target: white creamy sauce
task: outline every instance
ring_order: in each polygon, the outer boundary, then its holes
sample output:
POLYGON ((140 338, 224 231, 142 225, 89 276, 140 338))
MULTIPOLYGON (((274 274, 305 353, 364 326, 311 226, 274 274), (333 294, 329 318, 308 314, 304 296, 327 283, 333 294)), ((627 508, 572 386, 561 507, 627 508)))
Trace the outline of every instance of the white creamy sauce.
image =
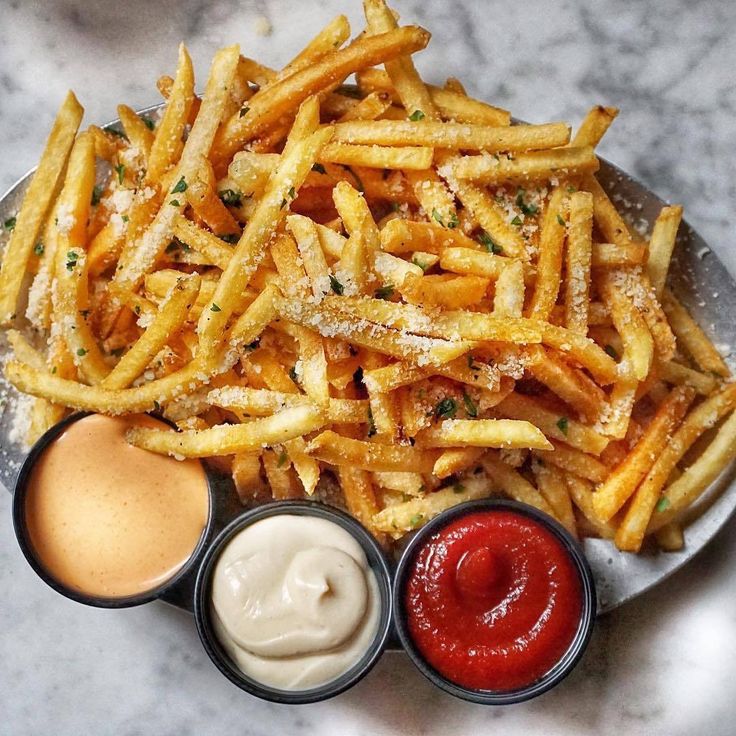
POLYGON ((285 690, 306 690, 334 680, 353 666, 368 649, 377 631, 380 613, 380 596, 377 580, 358 541, 349 533, 333 522, 315 517, 284 514, 263 519, 245 528, 230 540, 217 560, 212 583, 213 621, 217 637, 240 670, 262 684, 285 690))

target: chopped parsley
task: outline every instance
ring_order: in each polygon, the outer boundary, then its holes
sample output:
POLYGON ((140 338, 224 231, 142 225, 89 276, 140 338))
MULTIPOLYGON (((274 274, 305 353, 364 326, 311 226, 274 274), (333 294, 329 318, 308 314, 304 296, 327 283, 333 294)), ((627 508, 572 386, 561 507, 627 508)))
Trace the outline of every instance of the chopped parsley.
POLYGON ((289 198, 293 200, 296 196, 295 188, 292 186, 287 193, 289 198))
POLYGON ((331 274, 329 275, 330 285, 333 292, 339 295, 343 295, 344 291, 344 285, 333 275, 331 274))
POLYGON ((249 111, 251 109, 247 106, 242 106, 239 112, 239 118, 240 118, 244 117, 249 111))
POLYGON ((125 164, 119 164, 113 167, 117 174, 119 184, 122 184, 124 179, 125 173, 125 164))
POLYGON ((480 244, 484 246, 488 252, 492 253, 497 255, 503 253, 503 248, 495 243, 491 237, 486 231, 482 231, 477 238, 480 244))
POLYGON ((128 223, 129 221, 129 216, 125 214, 121 216, 121 220, 125 223, 128 223))
POLYGON ((168 203, 172 206, 178 207, 181 206, 179 200, 175 199, 173 199, 168 203))
POLYGON ((218 304, 213 302, 210 308, 211 311, 214 312, 221 312, 221 308, 218 304))
POLYGON ((511 220, 511 224, 520 227, 523 223, 520 217, 517 215, 511 220))
POLYGON ((154 130, 155 124, 153 120, 150 118, 143 115, 139 116, 148 129, 152 131, 154 130))
POLYGON ((659 513, 663 512, 669 508, 671 504, 670 500, 666 497, 660 498, 655 507, 657 512, 659 513))
POLYGON ((285 198, 281 200, 280 209, 282 209, 287 205, 287 201, 285 198))
POLYGON ((68 271, 72 271, 76 265, 79 257, 75 251, 71 250, 67 252, 67 257, 66 268, 68 271))
POLYGON ((538 208, 536 205, 527 203, 524 198, 525 190, 519 189, 516 196, 516 204, 520 209, 524 215, 533 215, 538 212, 538 208))
POLYGON ((419 121, 425 118, 425 114, 421 110, 417 109, 409 116, 409 120, 414 121, 414 122, 419 121))
POLYGON ((613 346, 609 344, 605 345, 604 350, 612 359, 617 360, 618 358, 617 352, 613 346))
POLYGON ((93 207, 99 204, 103 191, 103 187, 100 185, 94 185, 91 197, 91 203, 93 207))
POLYGON ((444 223, 443 219, 441 215, 437 209, 433 209, 431 214, 432 218, 433 219, 442 226, 444 227, 444 223))
POLYGON ((456 228, 459 224, 459 219, 456 212, 452 212, 447 224, 447 229, 452 229, 456 228))
POLYGON ((463 400, 467 414, 471 417, 475 419, 478 415, 478 408, 476 404, 467 392, 463 392, 463 400))
POLYGON ((446 397, 437 403, 434 410, 435 417, 445 419, 454 417, 457 411, 457 403, 452 397, 446 397))
POLYGON ((154 403, 154 411, 159 412, 161 411, 161 407, 159 402, 155 400, 154 399, 153 405, 154 403))
POLYGON ((411 517, 409 521, 409 525, 412 529, 417 527, 421 523, 423 519, 423 514, 419 513, 411 517))
POLYGON ((576 188, 574 186, 570 185, 568 185, 567 188, 566 187, 568 193, 572 193, 576 192, 576 188))
POLYGON ((556 425, 563 434, 567 435, 568 431, 568 427, 569 421, 567 417, 563 416, 556 422, 556 425))
POLYGON ((423 272, 426 271, 429 265, 430 264, 420 261, 416 255, 413 255, 411 263, 421 268, 423 272))
POLYGON ((76 352, 77 355, 81 357, 85 356, 86 355, 88 351, 86 349, 82 348, 78 348, 76 352))
POLYGON ((371 407, 369 405, 367 414, 368 422, 368 437, 371 437, 377 434, 377 430, 374 418, 371 407))
POLYGON ((556 217, 557 221, 560 226, 565 227, 565 221, 559 213, 557 213, 556 217))
POLYGON ((394 292, 394 288, 392 284, 388 284, 376 289, 374 294, 375 298, 384 300, 388 299, 392 296, 394 292))
POLYGON ((461 483, 457 482, 452 486, 453 490, 453 493, 458 494, 462 493, 466 490, 464 485, 461 483))
POLYGON ((4 226, 6 230, 11 231, 15 228, 16 224, 16 217, 14 216, 9 218, 4 221, 4 226))
POLYGON ((39 257, 43 255, 44 253, 45 248, 42 242, 38 242, 34 247, 34 251, 35 255, 39 256, 39 257))
POLYGON ((231 244, 236 244, 239 240, 239 236, 235 233, 228 233, 217 236, 224 242, 231 244))
POLYGON ((186 191, 188 186, 183 175, 172 190, 172 194, 177 193, 182 193, 186 191))
POLYGON ((242 204, 242 196, 240 192, 232 189, 226 189, 219 191, 219 199, 226 205, 238 207, 242 204))
POLYGON ((312 165, 312 171, 322 174, 326 174, 326 172, 325 168, 322 164, 318 163, 316 163, 312 165))
POLYGON ((283 449, 279 454, 277 462, 277 467, 282 467, 285 463, 287 459, 287 454, 283 449))

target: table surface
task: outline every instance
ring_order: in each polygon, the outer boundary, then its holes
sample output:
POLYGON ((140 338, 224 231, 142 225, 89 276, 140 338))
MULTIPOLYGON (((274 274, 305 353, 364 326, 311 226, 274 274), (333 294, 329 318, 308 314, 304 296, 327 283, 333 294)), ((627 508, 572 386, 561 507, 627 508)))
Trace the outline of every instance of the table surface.
MULTIPOLYGON (((425 682, 403 654, 387 654, 373 672, 351 691, 327 703, 297 707, 274 706, 252 699, 227 682, 206 659, 189 615, 160 603, 123 611, 95 610, 70 602, 47 588, 25 564, 12 534, 9 494, 0 493, 0 734, 283 734, 422 734, 503 732, 507 736, 519 734, 682 735, 701 732, 716 736, 731 734, 736 711, 732 684, 736 676, 736 530, 731 523, 697 559, 657 589, 600 620, 585 660, 563 685, 532 703, 490 710, 454 700, 425 682)), ((600 148, 602 154, 635 175, 660 195, 685 205, 686 216, 736 275, 736 253, 732 247, 736 160, 736 4, 726 0, 628 2, 624 0, 500 3, 473 0, 395 2, 405 21, 418 23, 435 32, 429 48, 417 61, 426 80, 440 84, 449 75, 460 77, 470 92, 530 121, 579 120, 591 104, 617 105, 623 111, 600 148)), ((192 52, 201 86, 211 54, 219 46, 239 41, 243 52, 275 67, 284 64, 324 23, 346 8, 354 29, 362 27, 358 0, 263 0, 59 1, 0 0, 0 188, 4 189, 34 164, 66 88, 74 88, 93 123, 113 119, 119 101, 141 108, 159 101, 154 82, 159 74, 174 72, 177 43, 183 39, 192 52), (271 36, 259 35, 266 18, 272 26, 271 36)))

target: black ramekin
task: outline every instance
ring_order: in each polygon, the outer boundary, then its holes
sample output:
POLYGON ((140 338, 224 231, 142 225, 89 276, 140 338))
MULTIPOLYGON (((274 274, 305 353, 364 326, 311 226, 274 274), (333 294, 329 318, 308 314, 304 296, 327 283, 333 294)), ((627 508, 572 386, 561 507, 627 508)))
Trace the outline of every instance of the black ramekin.
MULTIPOLYGON (((137 606, 159 598, 172 588, 195 569, 212 534, 214 515, 214 493, 212 472, 204 465, 208 489, 208 518, 199 540, 187 562, 170 578, 150 590, 130 596, 108 597, 90 595, 63 584, 47 571, 42 562, 36 555, 27 527, 25 505, 29 478, 34 465, 45 450, 70 424, 94 413, 92 412, 78 412, 68 416, 45 432, 35 443, 21 466, 14 486, 12 511, 14 531, 21 550, 29 564, 40 578, 57 592, 72 600, 89 606, 114 609, 137 606)), ((161 415, 151 414, 152 417, 169 425, 175 426, 161 415)))
POLYGON ((505 705, 519 703, 541 695, 562 681, 572 670, 580 660, 589 642, 596 614, 596 595, 594 581, 591 569, 578 542, 556 520, 531 506, 510 500, 488 499, 462 503, 443 512, 419 530, 403 552, 396 571, 393 595, 394 623, 400 640, 405 650, 421 673, 437 686, 454 696, 475 703, 489 705, 505 705), (541 524, 558 538, 576 566, 581 581, 582 610, 578 628, 566 652, 554 666, 540 679, 523 687, 507 691, 491 691, 466 688, 451 681, 429 664, 412 639, 408 627, 405 606, 405 587, 416 555, 431 536, 459 517, 476 512, 498 510, 512 511, 526 516, 541 524))
POLYGON ((194 614, 198 632, 205 650, 218 669, 233 683, 250 694, 265 700, 282 704, 303 704, 327 700, 352 687, 370 671, 384 651, 391 624, 391 577, 383 550, 370 533, 354 518, 339 510, 316 501, 302 501, 296 500, 271 503, 243 513, 224 528, 206 552, 197 576, 194 598, 194 614), (244 528, 268 517, 287 514, 322 518, 337 524, 351 534, 360 544, 377 579, 380 599, 380 616, 377 632, 366 652, 350 669, 335 679, 317 687, 305 690, 284 690, 265 685, 241 672, 233 662, 218 639, 212 623, 211 598, 211 580, 213 571, 220 554, 231 538, 244 528))

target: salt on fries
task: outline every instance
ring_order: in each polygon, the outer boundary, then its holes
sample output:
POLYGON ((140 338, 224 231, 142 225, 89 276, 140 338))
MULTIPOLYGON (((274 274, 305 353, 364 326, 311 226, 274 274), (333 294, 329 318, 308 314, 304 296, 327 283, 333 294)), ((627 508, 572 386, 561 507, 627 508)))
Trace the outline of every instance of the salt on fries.
POLYGON ((723 358, 665 283, 683 210, 663 207, 648 242, 632 232, 595 177, 600 164, 594 150, 617 114, 616 108, 592 107, 573 137, 565 122, 511 126, 509 112, 470 98, 455 79, 442 86, 425 86, 411 59, 430 39, 424 29, 400 25, 383 0, 365 0, 367 30, 350 43, 347 18, 338 16, 280 72, 241 56, 237 45, 217 52, 202 97, 196 97, 192 62, 182 45, 175 76, 158 80, 166 102, 161 115, 144 118, 120 105, 122 132, 79 128, 83 111, 71 92, 63 104, 10 236, 0 273, 0 315, 15 357, 5 367, 7 379, 34 398, 29 442, 73 408, 112 414, 158 410, 181 430, 132 429, 128 441, 151 451, 182 457, 214 457, 230 464, 237 493, 245 503, 321 493, 320 476, 332 474, 344 505, 381 539, 402 536, 458 502, 500 493, 551 513, 574 534, 611 538, 620 549, 636 553, 648 536, 663 549, 677 549, 693 505, 736 453, 736 394, 723 358), (339 86, 356 73, 357 90, 339 86))

